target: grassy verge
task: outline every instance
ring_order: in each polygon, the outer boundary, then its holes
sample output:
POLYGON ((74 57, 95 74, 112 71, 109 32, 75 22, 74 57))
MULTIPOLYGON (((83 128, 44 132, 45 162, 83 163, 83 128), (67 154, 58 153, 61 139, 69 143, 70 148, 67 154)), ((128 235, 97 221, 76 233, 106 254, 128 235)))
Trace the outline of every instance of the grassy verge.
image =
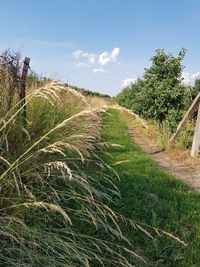
POLYGON ((0 267, 19 267, 23 266, 30 267, 61 267, 68 266, 72 267, 89 266, 106 266, 102 264, 109 262, 110 266, 128 266, 126 258, 121 255, 122 248, 109 242, 108 238, 115 240, 124 239, 117 222, 117 217, 114 213, 105 203, 111 198, 109 189, 118 194, 118 192, 107 177, 99 174, 105 165, 96 155, 99 145, 100 131, 102 123, 102 116, 105 110, 100 104, 99 108, 92 108, 83 95, 56 82, 52 81, 38 88, 32 87, 26 96, 27 117, 26 122, 22 116, 22 107, 18 101, 17 89, 11 100, 11 106, 7 107, 7 87, 2 85, 1 92, 4 98, 5 108, 2 104, 0 111, 0 240, 0 267), (87 174, 87 167, 91 163, 96 167, 91 174, 87 174), (103 232, 108 241, 98 238, 96 232, 103 232))
MULTIPOLYGON (((128 135, 127 130, 127 123, 129 122, 122 119, 117 111, 111 109, 111 116, 107 116, 104 121, 105 125, 103 135, 103 139, 108 142, 117 143, 124 147, 110 147, 106 150, 110 155, 106 157, 106 162, 111 165, 114 166, 120 177, 118 184, 121 194, 121 199, 116 199, 114 208, 120 213, 131 219, 142 222, 172 233, 178 236, 182 239, 187 242, 188 246, 184 248, 176 242, 165 236, 148 239, 138 231, 134 232, 127 226, 123 226, 123 230, 130 239, 136 251, 145 257, 150 266, 179 266, 183 267, 194 266, 199 266, 200 260, 200 194, 194 192, 180 181, 162 171, 143 151, 134 144, 128 135)), ((142 266, 139 262, 135 266, 142 266)))

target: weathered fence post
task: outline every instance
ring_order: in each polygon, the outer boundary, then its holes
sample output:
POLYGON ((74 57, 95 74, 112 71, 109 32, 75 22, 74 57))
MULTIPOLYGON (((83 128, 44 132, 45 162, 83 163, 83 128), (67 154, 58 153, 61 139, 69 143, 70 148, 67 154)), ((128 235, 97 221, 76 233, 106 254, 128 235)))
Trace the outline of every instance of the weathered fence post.
POLYGON ((200 103, 199 106, 198 113, 197 117, 195 131, 193 141, 191 153, 191 156, 197 156, 199 154, 200 144, 200 103))
POLYGON ((26 57, 25 56, 22 73, 20 80, 19 89, 19 99, 21 102, 21 106, 23 106, 22 113, 23 121, 26 122, 26 107, 25 103, 26 104, 25 100, 26 92, 26 82, 29 66, 30 62, 30 58, 26 57))
POLYGON ((200 91, 189 108, 185 114, 183 118, 179 124, 177 128, 175 133, 171 136, 170 141, 172 142, 176 137, 183 127, 189 117, 191 117, 194 112, 198 109, 198 113, 197 117, 195 130, 191 152, 191 156, 193 156, 193 157, 198 155, 200 151, 200 91))
POLYGON ((172 142, 176 137, 180 131, 183 127, 189 117, 191 117, 193 113, 197 110, 200 102, 200 93, 198 93, 198 94, 189 108, 185 114, 183 118, 179 124, 177 128, 175 133, 171 136, 170 141, 172 142))

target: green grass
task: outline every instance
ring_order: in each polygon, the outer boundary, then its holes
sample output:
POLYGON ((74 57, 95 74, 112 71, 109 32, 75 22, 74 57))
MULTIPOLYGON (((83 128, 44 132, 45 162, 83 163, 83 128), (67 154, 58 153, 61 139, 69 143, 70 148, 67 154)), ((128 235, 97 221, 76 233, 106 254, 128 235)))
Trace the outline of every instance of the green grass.
MULTIPOLYGON (((166 236, 156 236, 153 240, 147 237, 139 231, 134 231, 128 226, 123 226, 124 233, 128 236, 136 251, 142 255, 149 262, 149 266, 170 266, 191 267, 200 266, 200 197, 199 193, 193 191, 187 186, 162 170, 137 146, 133 142, 130 138, 127 132, 127 124, 130 122, 122 119, 117 111, 111 110, 111 116, 106 116, 104 120, 105 126, 103 132, 103 140, 121 145, 124 147, 108 147, 107 152, 111 154, 105 159, 108 164, 112 165, 120 161, 129 161, 115 166, 115 169, 118 173, 120 177, 118 184, 121 194, 121 199, 116 198, 114 209, 125 216, 138 222, 148 224, 173 234, 185 241, 189 245, 185 248, 177 242, 166 236)), ((141 263, 136 263, 136 266, 142 266, 141 263)))

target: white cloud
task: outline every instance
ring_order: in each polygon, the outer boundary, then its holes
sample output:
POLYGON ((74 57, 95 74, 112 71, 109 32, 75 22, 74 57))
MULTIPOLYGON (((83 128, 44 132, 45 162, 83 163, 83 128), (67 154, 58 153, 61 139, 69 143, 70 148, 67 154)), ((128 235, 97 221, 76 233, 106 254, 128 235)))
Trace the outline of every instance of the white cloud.
POLYGON ((72 53, 73 58, 78 59, 83 58, 81 59, 85 59, 85 60, 89 62, 87 63, 94 64, 102 66, 107 64, 111 62, 116 62, 116 64, 120 64, 121 63, 117 61, 117 58, 119 54, 120 50, 120 49, 116 47, 110 52, 112 53, 109 53, 106 51, 100 54, 99 55, 83 51, 84 50, 77 50, 72 53))
POLYGON ((85 52, 82 50, 77 50, 73 52, 72 55, 75 59, 84 58, 87 60, 88 60, 89 63, 94 64, 98 58, 98 56, 94 54, 86 52, 85 52))
POLYGON ((90 53, 84 52, 82 52, 81 55, 83 58, 87 58, 89 54, 90 53))
POLYGON ((100 53, 99 60, 100 65, 104 65, 108 63, 110 61, 108 52, 103 52, 101 55, 100 53))
POLYGON ((95 63, 95 62, 97 58, 97 56, 95 55, 90 55, 89 58, 90 63, 93 63, 91 64, 95 63))
POLYGON ((135 78, 129 78, 125 79, 122 83, 122 86, 123 88, 127 87, 135 82, 136 82, 137 79, 135 78))
POLYGON ((97 73, 106 73, 106 71, 102 68, 96 68, 92 70, 92 73, 96 74, 97 73))
POLYGON ((77 59, 80 58, 83 52, 82 50, 77 50, 73 52, 72 55, 73 57, 77 59))
POLYGON ((111 56, 113 59, 117 59, 118 54, 119 56, 120 48, 114 48, 112 52, 111 51, 111 56))
POLYGON ((188 73, 185 72, 184 73, 183 72, 181 76, 182 80, 182 83, 186 85, 190 83, 190 77, 191 79, 190 74, 191 73, 186 72, 188 73))
POLYGON ((90 63, 93 64, 95 63, 98 57, 96 56, 98 55, 92 54, 88 54, 88 57, 87 58, 90 63))
POLYGON ((117 61, 117 56, 119 55, 120 49, 118 48, 114 48, 111 52, 110 54, 106 51, 100 54, 99 57, 99 64, 101 65, 105 65, 109 63, 109 62, 113 62, 117 61))
POLYGON ((200 72, 198 72, 196 73, 191 75, 191 78, 195 80, 195 79, 200 78, 200 72))
POLYGON ((191 74, 187 72, 183 72, 181 78, 183 79, 182 82, 183 84, 188 85, 194 84, 195 80, 198 78, 200 78, 200 72, 199 72, 192 74, 191 74))
POLYGON ((80 62, 76 64, 76 67, 79 68, 83 68, 87 67, 87 64, 82 62, 80 62))

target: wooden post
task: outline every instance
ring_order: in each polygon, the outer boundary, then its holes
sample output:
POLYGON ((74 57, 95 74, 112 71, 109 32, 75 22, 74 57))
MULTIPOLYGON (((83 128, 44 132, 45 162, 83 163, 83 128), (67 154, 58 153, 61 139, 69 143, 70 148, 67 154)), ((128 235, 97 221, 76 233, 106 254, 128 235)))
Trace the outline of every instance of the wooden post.
POLYGON ((26 94, 26 82, 29 66, 30 62, 30 58, 26 57, 25 56, 23 67, 22 74, 20 79, 19 92, 19 99, 21 102, 21 106, 24 106, 22 112, 22 116, 25 123, 26 121, 26 108, 25 104, 26 104, 25 100, 26 94))
POLYGON ((191 153, 191 157, 192 155, 193 157, 198 155, 199 154, 200 144, 200 103, 199 106, 197 118, 195 130, 193 141, 191 153))
POLYGON ((189 108, 185 114, 183 118, 179 124, 177 128, 175 133, 171 136, 170 141, 172 142, 176 137, 180 131, 183 127, 189 117, 192 116, 192 115, 198 108, 200 101, 200 93, 198 93, 198 94, 189 108))

